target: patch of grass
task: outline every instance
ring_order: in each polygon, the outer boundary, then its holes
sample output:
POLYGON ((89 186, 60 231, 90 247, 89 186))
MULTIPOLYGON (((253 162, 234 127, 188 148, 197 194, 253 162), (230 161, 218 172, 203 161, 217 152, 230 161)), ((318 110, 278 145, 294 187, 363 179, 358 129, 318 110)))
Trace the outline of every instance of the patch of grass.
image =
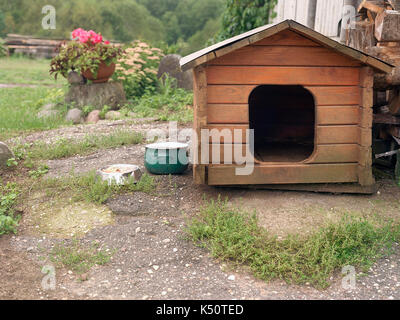
POLYGON ((329 286, 329 277, 337 270, 347 265, 362 268, 363 271, 367 271, 377 259, 390 254, 394 243, 400 239, 400 226, 392 223, 383 223, 378 226, 364 219, 347 216, 338 223, 332 223, 308 236, 292 235, 283 240, 279 240, 267 233, 265 229, 259 227, 256 214, 251 214, 229 207, 226 201, 217 200, 216 202, 212 201, 202 208, 200 217, 194 219, 188 224, 187 233, 194 242, 200 246, 209 249, 214 257, 249 267, 257 277, 267 281, 274 279, 282 279, 289 283, 304 284, 308 282, 318 288, 325 288, 329 286))
POLYGON ((43 119, 38 118, 37 114, 41 106, 47 103, 54 102, 60 99, 60 91, 63 92, 63 89, 50 89, 41 87, 35 88, 19 88, 0 88, 0 140, 5 140, 24 132, 53 129, 65 124, 64 116, 67 110, 66 107, 62 107, 59 116, 51 118, 43 119))
POLYGON ((77 175, 73 174, 67 177, 46 179, 43 180, 40 187, 49 190, 47 191, 54 190, 60 193, 64 193, 67 192, 72 194, 72 200, 76 202, 83 201, 99 204, 103 204, 114 195, 123 193, 134 192, 138 192, 153 193, 156 188, 156 184, 155 179, 151 176, 144 174, 139 182, 135 183, 133 179, 128 179, 125 185, 110 184, 106 181, 104 181, 97 175, 95 171, 89 173, 84 175, 77 175))
POLYGON ((139 99, 133 102, 128 108, 140 117, 153 117, 163 121, 177 121, 183 123, 189 122, 193 120, 193 93, 186 91, 186 90, 174 87, 168 77, 164 82, 161 83, 158 93, 146 93, 139 99))
POLYGON ((0 83, 5 84, 19 84, 42 85, 63 85, 68 82, 61 76, 59 80, 55 81, 54 77, 51 77, 49 73, 50 65, 50 60, 42 59, 32 59, 25 57, 5 57, 0 59, 0 83))
POLYGON ((20 193, 15 183, 10 183, 3 185, 0 180, 0 235, 11 233, 16 233, 18 224, 20 217, 15 216, 14 207, 16 203, 18 197, 20 193))
POLYGON ((52 160, 70 157, 77 155, 86 155, 100 149, 108 149, 126 145, 133 145, 141 143, 144 141, 144 136, 140 133, 129 131, 116 131, 108 135, 88 135, 83 139, 78 141, 71 139, 61 139, 50 145, 42 142, 38 142, 31 145, 17 146, 15 149, 15 153, 24 154, 23 159, 39 160, 52 160))
POLYGON ((97 242, 93 242, 89 247, 81 245, 80 241, 74 238, 69 246, 64 242, 55 246, 50 254, 50 260, 59 267, 63 266, 76 273, 81 274, 88 272, 94 265, 104 265, 108 263, 115 251, 100 248, 100 246, 97 242))

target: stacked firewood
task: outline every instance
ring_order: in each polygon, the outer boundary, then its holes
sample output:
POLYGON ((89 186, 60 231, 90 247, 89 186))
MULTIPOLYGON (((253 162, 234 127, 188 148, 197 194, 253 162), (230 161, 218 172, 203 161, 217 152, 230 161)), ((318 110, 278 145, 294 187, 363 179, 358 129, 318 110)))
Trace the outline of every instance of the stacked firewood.
POLYGON ((400 142, 400 0, 381 0, 373 1, 363 0, 358 8, 358 18, 355 26, 347 31, 346 41, 348 45, 372 55, 396 66, 391 74, 376 74, 374 82, 374 152, 378 162, 387 162, 387 164, 393 164, 392 157, 397 154, 400 142))
POLYGON ((8 34, 4 44, 8 47, 8 49, 11 54, 22 54, 31 56, 37 58, 52 58, 57 54, 56 49, 60 43, 65 40, 54 40, 35 38, 28 36, 19 35, 15 34, 8 34))

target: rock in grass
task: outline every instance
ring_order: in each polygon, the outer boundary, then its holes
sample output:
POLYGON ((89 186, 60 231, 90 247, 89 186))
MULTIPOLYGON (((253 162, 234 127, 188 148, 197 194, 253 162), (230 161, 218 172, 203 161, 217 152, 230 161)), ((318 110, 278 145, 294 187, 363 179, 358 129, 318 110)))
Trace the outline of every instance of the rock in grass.
POLYGON ((189 90, 193 90, 193 71, 189 70, 182 73, 180 66, 180 62, 181 56, 176 54, 171 54, 164 57, 161 62, 159 68, 157 77, 160 78, 166 74, 173 78, 177 79, 177 86, 184 89, 189 90))
POLYGON ((75 71, 71 71, 68 75, 68 82, 73 85, 75 85, 84 84, 85 82, 84 77, 82 75, 75 71))
POLYGON ((121 83, 117 82, 109 82, 107 83, 100 83, 80 85, 71 85, 69 90, 65 97, 65 102, 68 104, 75 104, 73 105, 79 108, 82 108, 86 106, 92 106, 98 109, 102 109, 106 105, 110 107, 114 110, 117 110, 121 107, 125 105, 127 101, 124 89, 121 83))
POLYGON ((105 118, 107 120, 118 120, 122 118, 122 114, 120 112, 116 111, 110 111, 106 113, 105 118))
POLYGON ((95 111, 90 112, 86 120, 86 123, 90 123, 94 124, 98 122, 100 119, 100 113, 102 113, 98 110, 93 110, 95 111))
POLYGON ((69 110, 66 117, 66 121, 72 121, 74 125, 75 124, 79 124, 83 122, 83 112, 79 109, 75 108, 70 110, 69 110))
POLYGON ((7 167, 7 161, 10 159, 14 157, 14 155, 12 152, 5 143, 1 142, 0 143, 0 168, 4 168, 7 167))

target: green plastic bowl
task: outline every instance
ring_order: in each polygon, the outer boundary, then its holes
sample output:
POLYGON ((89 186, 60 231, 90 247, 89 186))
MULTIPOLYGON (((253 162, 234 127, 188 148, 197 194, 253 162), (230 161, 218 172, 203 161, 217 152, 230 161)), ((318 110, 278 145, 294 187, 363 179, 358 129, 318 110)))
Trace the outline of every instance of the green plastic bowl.
POLYGON ((145 161, 145 166, 148 171, 153 174, 162 175, 166 175, 181 174, 185 172, 188 168, 189 164, 188 149, 189 148, 188 144, 179 143, 175 142, 166 142, 164 143, 159 143, 151 144, 146 146, 145 161))

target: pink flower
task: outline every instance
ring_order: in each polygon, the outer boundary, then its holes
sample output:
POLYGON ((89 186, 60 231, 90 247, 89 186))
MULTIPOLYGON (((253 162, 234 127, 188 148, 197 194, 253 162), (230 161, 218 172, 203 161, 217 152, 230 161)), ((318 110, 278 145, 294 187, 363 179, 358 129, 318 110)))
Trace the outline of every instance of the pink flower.
POLYGON ((110 41, 105 41, 104 43, 107 45, 111 44, 110 43, 110 41))
POLYGON ((96 44, 96 43, 100 43, 104 40, 103 39, 101 34, 97 34, 91 37, 91 41, 96 44))
POLYGON ((72 33, 72 38, 75 39, 79 38, 82 33, 86 31, 81 28, 79 28, 75 30, 72 33))

